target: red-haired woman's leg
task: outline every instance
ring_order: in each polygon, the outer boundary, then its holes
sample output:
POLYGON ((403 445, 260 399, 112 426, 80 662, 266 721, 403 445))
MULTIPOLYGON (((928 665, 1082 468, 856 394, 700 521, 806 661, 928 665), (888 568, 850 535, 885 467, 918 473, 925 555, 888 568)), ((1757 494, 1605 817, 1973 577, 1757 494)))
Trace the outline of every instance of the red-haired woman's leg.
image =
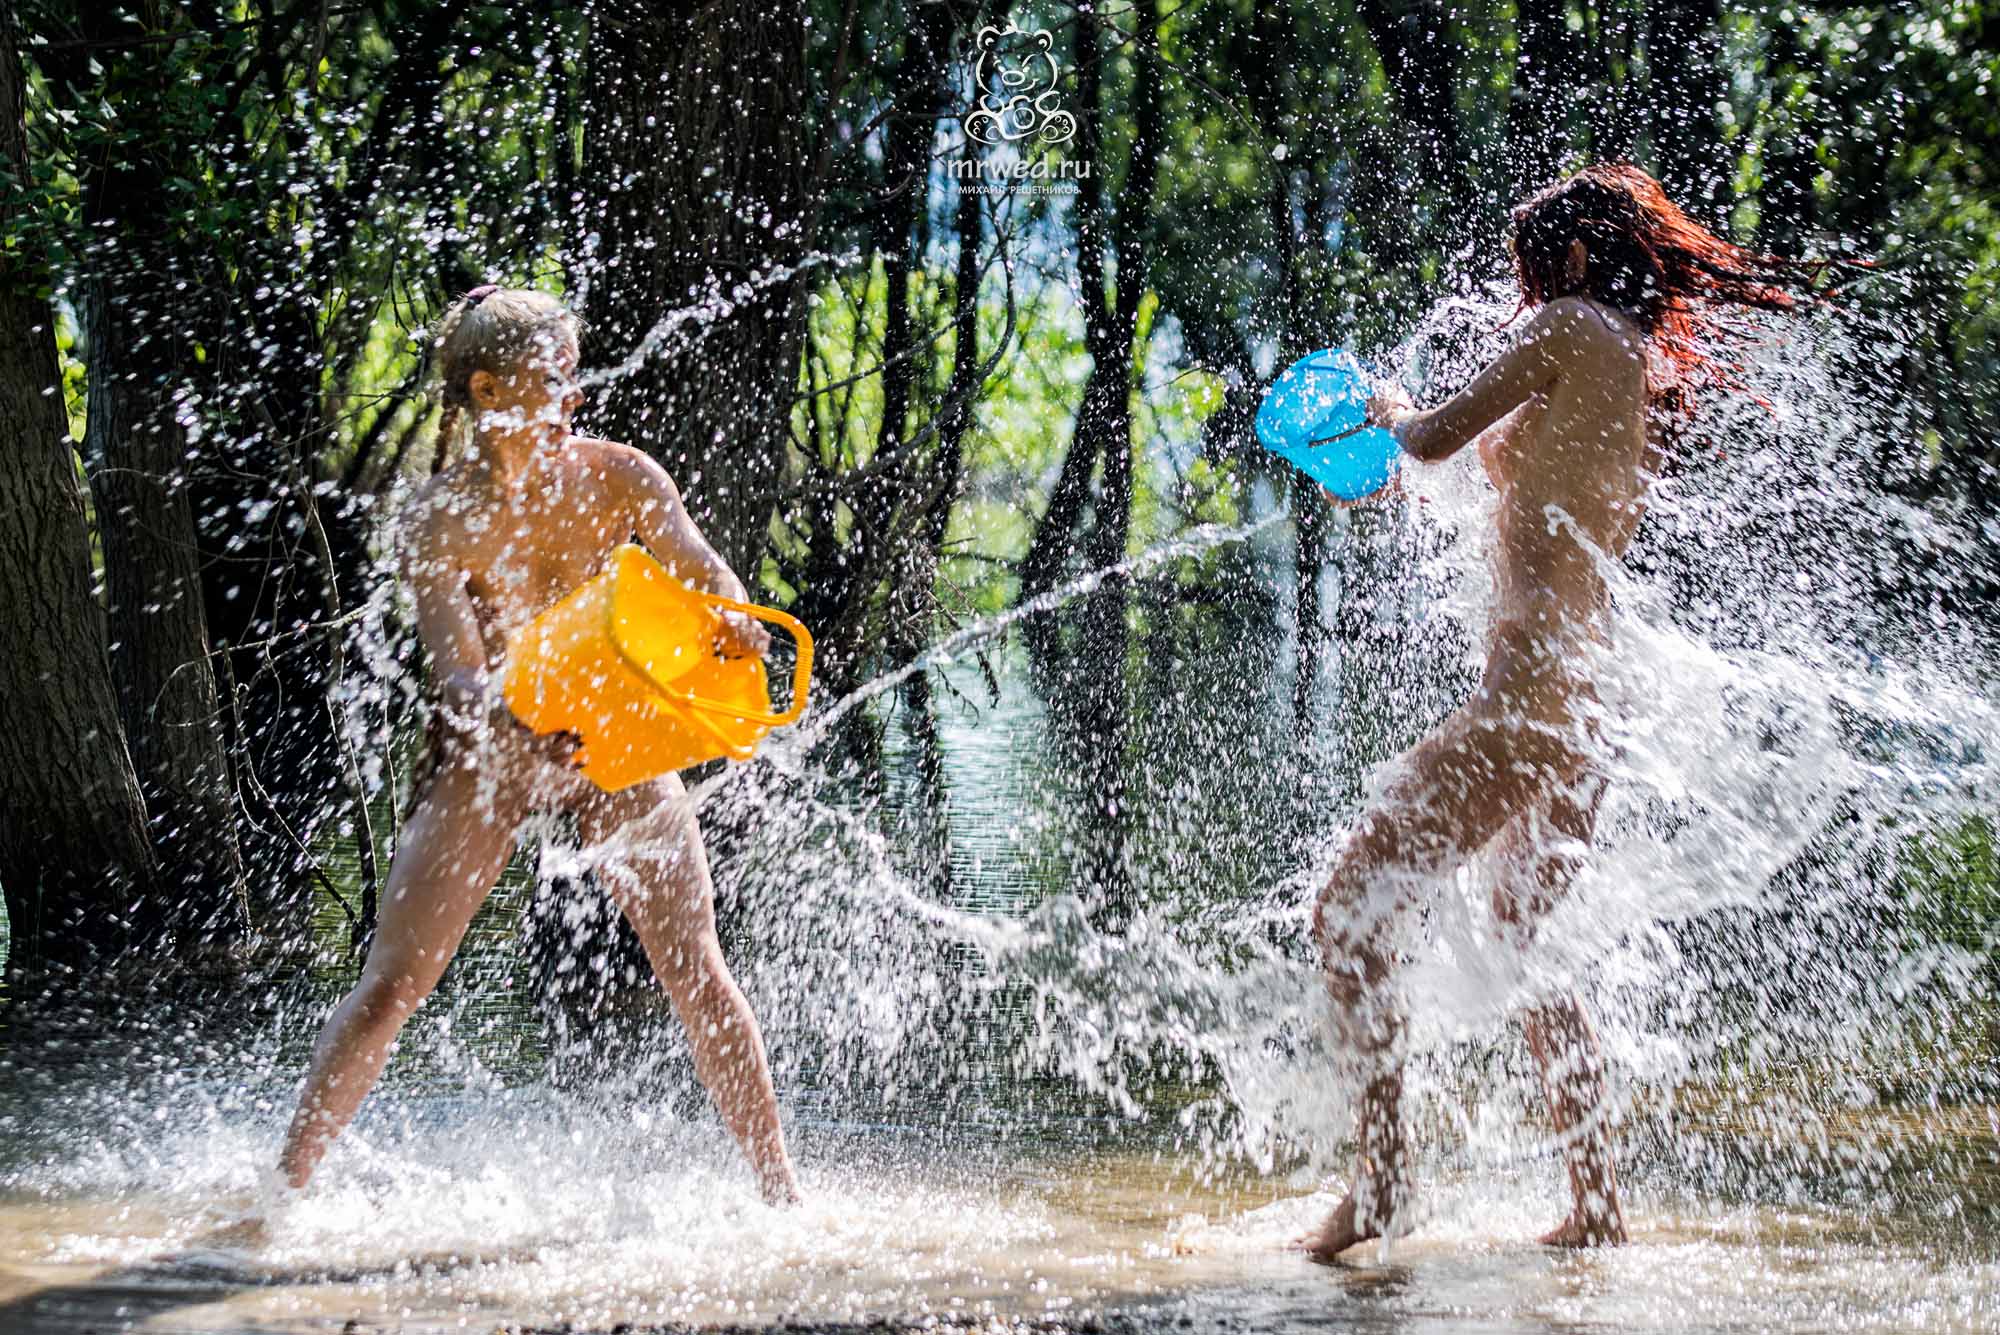
POLYGON ((1361 1090, 1357 1113, 1357 1164, 1350 1194, 1305 1245, 1316 1259, 1330 1259, 1355 1243, 1397 1230, 1406 1195, 1406 1148, 1398 1123, 1402 1071, 1396 1049, 1402 1025, 1390 988, 1396 927, 1403 911, 1459 862, 1488 843, 1506 823, 1544 798, 1551 785, 1575 767, 1575 755, 1558 741, 1555 730, 1524 720, 1499 698, 1459 710, 1402 759, 1380 802, 1364 816, 1316 904, 1313 929, 1322 951, 1342 1046, 1361 1090))
MULTIPOLYGON (((1578 997, 1566 992, 1530 1009, 1525 1024, 1528 1041, 1539 1068, 1557 1139, 1565 1151, 1573 1199, 1571 1215, 1539 1239, 1548 1245, 1579 1246, 1622 1243, 1626 1236, 1609 1133, 1601 1056, 1594 1032, 1578 997)), ((1494 910, 1506 938, 1518 948, 1525 948, 1541 918, 1567 893, 1589 849, 1605 782, 1597 776, 1585 776, 1575 785, 1557 791, 1537 816, 1516 821, 1499 837, 1500 875, 1494 894, 1494 910)))

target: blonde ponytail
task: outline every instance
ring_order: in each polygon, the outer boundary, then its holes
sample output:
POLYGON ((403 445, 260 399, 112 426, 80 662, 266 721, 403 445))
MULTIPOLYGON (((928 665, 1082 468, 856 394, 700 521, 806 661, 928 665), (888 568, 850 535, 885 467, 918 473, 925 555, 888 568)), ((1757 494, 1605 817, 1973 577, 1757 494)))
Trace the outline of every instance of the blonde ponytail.
POLYGON ((442 470, 456 440, 459 422, 462 415, 461 405, 448 399, 442 409, 432 456, 431 470, 434 475, 442 470))

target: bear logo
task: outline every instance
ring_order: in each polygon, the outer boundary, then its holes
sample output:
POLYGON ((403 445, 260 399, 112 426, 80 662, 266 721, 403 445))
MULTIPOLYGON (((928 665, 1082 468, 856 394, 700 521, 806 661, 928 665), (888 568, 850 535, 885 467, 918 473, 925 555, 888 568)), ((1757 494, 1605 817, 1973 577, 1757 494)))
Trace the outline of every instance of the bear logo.
POLYGON ((1074 116, 1057 106, 1059 66, 1053 54, 1054 36, 1048 29, 1025 32, 1010 22, 1003 28, 987 25, 974 34, 973 77, 979 103, 962 118, 968 137, 987 146, 1033 138, 1043 143, 1064 143, 1073 137, 1078 126, 1074 116))

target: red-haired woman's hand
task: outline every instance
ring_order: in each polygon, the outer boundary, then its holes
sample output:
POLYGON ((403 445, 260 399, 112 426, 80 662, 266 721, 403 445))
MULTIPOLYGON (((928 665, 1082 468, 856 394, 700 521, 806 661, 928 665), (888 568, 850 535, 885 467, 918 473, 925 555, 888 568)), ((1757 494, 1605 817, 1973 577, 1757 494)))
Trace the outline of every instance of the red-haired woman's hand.
POLYGON ((1417 411, 1400 386, 1391 383, 1370 396, 1367 402, 1365 420, 1370 424, 1394 431, 1399 421, 1417 411))

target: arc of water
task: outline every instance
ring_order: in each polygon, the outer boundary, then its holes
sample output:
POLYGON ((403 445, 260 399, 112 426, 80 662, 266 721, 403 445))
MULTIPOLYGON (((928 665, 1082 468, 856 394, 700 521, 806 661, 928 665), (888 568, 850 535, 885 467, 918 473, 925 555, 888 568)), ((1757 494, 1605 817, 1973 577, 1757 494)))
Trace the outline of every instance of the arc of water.
POLYGON ((766 744, 756 756, 695 787, 690 794, 697 805, 733 782, 758 762, 774 760, 773 751, 788 757, 800 755, 817 745, 831 727, 855 707, 891 689, 921 671, 950 663, 963 650, 1003 632, 1023 619, 1054 608, 1079 595, 1091 592, 1113 575, 1142 573, 1172 559, 1252 538, 1287 517, 1281 509, 1257 521, 1234 528, 1219 524, 1206 524, 1126 559, 1087 573, 1005 611, 962 628, 904 665, 871 679, 823 711, 814 712, 788 736, 766 744))

